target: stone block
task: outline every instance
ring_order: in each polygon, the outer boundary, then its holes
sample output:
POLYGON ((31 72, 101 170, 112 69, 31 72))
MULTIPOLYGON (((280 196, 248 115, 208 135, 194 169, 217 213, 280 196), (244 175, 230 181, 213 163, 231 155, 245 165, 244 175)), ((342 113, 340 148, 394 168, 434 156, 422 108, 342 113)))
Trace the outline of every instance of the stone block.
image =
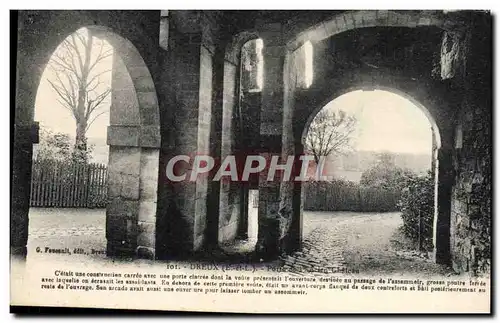
POLYGON ((333 18, 327 21, 323 22, 323 27, 325 31, 325 34, 329 37, 336 34, 338 32, 337 19, 333 18))
POLYGON ((343 14, 342 14, 335 17, 335 21, 337 26, 337 30, 336 34, 343 32, 347 30, 347 26, 345 18, 343 14))
POLYGON ((200 234, 194 237, 194 238, 192 250, 194 251, 198 251, 202 249, 204 245, 205 240, 205 236, 202 234, 200 234))
POLYGON ((122 216, 118 216, 111 214, 106 214, 106 236, 107 240, 119 241, 123 244, 132 244, 134 239, 136 235, 137 229, 136 221, 127 218, 122 216))
POLYGON ((236 238, 238 231, 238 222, 232 222, 223 227, 219 229, 219 235, 218 239, 220 243, 222 243, 234 240, 236 238))
POLYGON ((141 125, 159 125, 159 110, 157 98, 156 94, 153 90, 148 92, 137 92, 137 98, 139 105, 139 109, 141 113, 141 125))
POLYGON ((140 189, 139 191, 140 183, 140 177, 136 175, 122 174, 120 174, 121 180, 121 184, 120 197, 121 197, 128 200, 137 200, 139 199, 139 195, 140 189))
POLYGON ((198 129, 194 126, 189 125, 180 130, 179 128, 180 132, 178 135, 177 144, 180 147, 179 152, 182 152, 186 154, 192 154, 197 153, 196 148, 197 150, 198 138, 198 129))
POLYGON ((140 129, 140 146, 143 147, 156 148, 160 148, 161 146, 161 142, 160 127, 158 126, 142 126, 140 129))
POLYGON ((377 10, 376 12, 377 20, 379 24, 383 25, 387 24, 387 20, 389 15, 388 10, 377 10))
POLYGON ((157 199, 157 193, 158 183, 157 179, 143 178, 141 176, 140 185, 140 198, 141 200, 145 200, 156 201, 157 199))
POLYGON ((364 16, 365 12, 363 11, 356 11, 351 14, 351 16, 354 22, 354 26, 358 28, 360 28, 365 27, 364 22, 364 16))
POLYGON ((107 183, 107 194, 109 199, 112 199, 120 197, 121 193, 121 177, 120 173, 109 171, 108 170, 107 183))
POLYGON ((147 70, 143 65, 132 70, 129 69, 130 74, 133 81, 134 86, 137 93, 155 93, 155 87, 151 77, 148 71, 147 70))
POLYGON ((194 204, 195 208, 195 232, 201 232, 205 229, 206 223, 207 212, 207 208, 206 204, 207 202, 206 198, 201 198, 203 199, 197 199, 194 204))
POLYGON ((156 221, 157 203, 154 201, 140 201, 139 203, 138 220, 142 222, 155 223, 156 221))
POLYGON ((107 135, 107 144, 111 146, 137 147, 139 144, 139 140, 140 132, 138 126, 118 126, 114 125, 112 126, 108 126, 107 135))
POLYGON ((108 204, 106 210, 106 216, 119 217, 129 219, 137 219, 139 210, 139 201, 129 201, 121 199, 113 199, 108 201, 108 204))
POLYGON ((142 259, 154 260, 156 259, 156 255, 155 248, 146 247, 142 246, 138 246, 136 252, 137 258, 142 259))
POLYGON ((139 106, 135 92, 132 87, 131 91, 126 89, 122 90, 113 90, 112 95, 112 103, 110 109, 110 125, 139 125, 140 123, 139 106))
POLYGON ((353 12, 348 12, 343 15, 346 25, 346 30, 350 30, 356 28, 356 22, 353 15, 353 12))
POLYGON ((387 25, 390 26, 399 26, 400 22, 399 21, 399 16, 400 14, 394 11, 390 10, 389 9, 387 16, 387 25))
POLYGON ((153 248, 155 247, 155 239, 156 225, 155 223, 151 223, 139 221, 138 223, 137 230, 137 245, 139 246, 153 248))
POLYGON ((109 151, 109 155, 108 172, 120 173, 134 175, 140 175, 140 169, 141 149, 137 147, 124 147, 112 146, 109 151))
POLYGON ((107 215, 106 218, 106 236, 107 240, 123 241, 126 240, 127 236, 126 229, 127 224, 126 223, 126 218, 118 217, 120 216, 115 216, 107 215))
POLYGON ((128 257, 126 258, 134 257, 135 255, 134 251, 135 245, 130 242, 122 241, 108 240, 107 243, 107 256, 110 257, 128 257))

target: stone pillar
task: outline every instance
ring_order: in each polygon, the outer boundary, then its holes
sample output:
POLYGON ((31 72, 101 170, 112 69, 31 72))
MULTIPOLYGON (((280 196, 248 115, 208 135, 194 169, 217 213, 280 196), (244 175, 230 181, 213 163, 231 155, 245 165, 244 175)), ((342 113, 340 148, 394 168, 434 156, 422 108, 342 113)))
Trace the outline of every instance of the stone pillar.
MULTIPOLYGON (((187 11, 171 11, 169 15, 169 28, 168 51, 163 73, 163 78, 166 82, 167 91, 163 124, 162 167, 166 166, 169 160, 176 155, 188 155, 193 160, 196 155, 210 155, 211 150, 210 143, 212 104, 212 69, 214 49, 209 41, 210 35, 206 30, 207 24, 202 18, 203 13, 187 11)), ((161 175, 162 197, 161 217, 158 227, 160 232, 156 240, 162 251, 162 258, 175 257, 188 257, 204 247, 207 227, 208 177, 206 173, 193 182, 188 179, 178 182, 173 182, 161 175)))
POLYGON ((108 167, 108 203, 106 209, 106 226, 107 252, 109 256, 124 256, 155 259, 155 246, 158 166, 159 152, 157 148, 150 148, 134 146, 117 138, 125 138, 141 131, 139 127, 127 127, 111 126, 108 130, 108 143, 110 147, 108 167))
POLYGON ((436 204, 434 222, 433 245, 434 243, 434 259, 437 263, 446 264, 450 264, 450 231, 451 205, 452 189, 454 178, 452 153, 452 149, 443 147, 438 150, 438 166, 437 183, 436 204))
MULTIPOLYGON (((147 88, 144 84, 140 92, 136 86, 124 63, 119 56, 115 54, 113 62, 112 85, 112 102, 110 110, 110 123, 107 140, 109 146, 108 179, 108 201, 106 209, 106 226, 107 252, 109 256, 124 256, 154 259, 156 255, 155 237, 156 231, 157 192, 159 165, 159 129, 156 124, 159 120, 151 120, 150 124, 141 124, 148 120, 141 120, 140 109, 147 111, 158 107, 153 89, 147 88), (152 101, 144 100, 150 96, 152 101)), ((134 68, 134 80, 138 80, 149 75, 137 75, 138 68, 134 68)), ((153 113, 147 113, 153 119, 153 113)))
MULTIPOLYGON (((226 59, 224 63, 222 111, 221 140, 221 150, 220 154, 221 162, 229 155, 235 155, 238 147, 239 123, 237 111, 239 107, 238 92, 239 83, 237 79, 239 66, 238 61, 230 61, 226 59)), ((223 177, 219 184, 220 194, 219 198, 218 229, 218 242, 223 243, 229 241, 237 237, 240 228, 242 215, 241 210, 241 204, 240 183, 231 181, 229 177, 223 177)))
POLYGON ((437 167, 438 149, 438 145, 435 131, 437 131, 432 127, 431 126, 432 140, 431 138, 432 141, 431 146, 432 144, 431 153, 431 173, 434 179, 437 170, 436 167, 437 167))
MULTIPOLYGON (((293 184, 292 207, 292 220, 289 233, 289 241, 287 247, 287 253, 302 249, 303 223, 303 209, 304 191, 302 187, 303 182, 299 181, 294 181, 293 184)), ((304 152, 304 148, 301 142, 297 142, 295 146, 296 163, 295 172, 294 176, 299 176, 302 167, 302 163, 299 158, 304 152)))
POLYGON ((249 186, 245 183, 241 183, 240 196, 240 213, 237 236, 238 239, 246 240, 249 236, 249 219, 250 211, 248 206, 250 201, 249 190, 249 186))
POLYGON ((11 255, 25 257, 27 254, 27 249, 29 217, 28 217, 30 205, 31 181, 33 144, 38 142, 38 123, 30 124, 14 124, 14 131, 13 155, 12 164, 12 186, 11 197, 12 205, 10 217, 10 247, 11 255))
MULTIPOLYGON (((17 41, 15 93, 15 106, 12 149, 11 197, 10 224, 10 253, 24 258, 27 254, 27 249, 31 183, 33 144, 38 143, 39 128, 38 123, 33 122, 34 116, 36 93, 43 72, 50 55, 45 46, 33 46, 43 33, 46 26, 44 18, 32 20, 30 13, 21 11, 16 23, 18 28, 17 33, 17 41)), ((43 44, 51 43, 49 38, 43 44)))
MULTIPOLYGON (((286 49, 282 42, 281 24, 273 24, 264 26, 261 36, 263 40, 264 78, 262 96, 260 132, 262 155, 268 162, 268 166, 273 155, 281 156, 282 148, 283 100, 283 78, 286 49)), ((259 191, 258 238, 256 251, 260 258, 269 259, 278 256, 281 251, 280 245, 283 234, 283 228, 287 226, 279 214, 280 204, 280 180, 267 181, 267 175, 264 171, 259 177, 259 191)))
MULTIPOLYGON (((210 154, 215 160, 215 166, 210 174, 210 178, 214 177, 219 168, 218 166, 222 160, 223 120, 225 96, 225 84, 226 73, 225 68, 226 62, 224 58, 225 54, 223 49, 217 48, 214 55, 212 68, 213 74, 213 103, 211 116, 210 139, 210 154)), ((219 230, 221 187, 220 182, 211 180, 208 187, 207 198, 208 202, 207 209, 206 240, 205 244, 207 248, 212 249, 218 248, 219 236, 219 230)))

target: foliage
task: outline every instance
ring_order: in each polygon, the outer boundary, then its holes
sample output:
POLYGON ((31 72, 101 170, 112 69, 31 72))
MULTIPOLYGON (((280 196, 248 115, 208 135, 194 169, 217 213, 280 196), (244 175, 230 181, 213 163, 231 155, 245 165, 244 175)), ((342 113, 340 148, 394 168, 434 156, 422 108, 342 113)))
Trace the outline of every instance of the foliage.
POLYGON ((361 177, 360 184, 369 187, 377 187, 385 189, 395 189, 399 190, 403 188, 407 179, 416 175, 410 170, 401 168, 396 165, 392 154, 385 152, 378 154, 377 159, 372 167, 364 172, 361 177))
POLYGON ((304 202, 304 209, 314 211, 342 211, 365 212, 383 212, 396 211, 399 192, 394 190, 372 187, 364 187, 354 182, 338 179, 330 181, 310 181, 304 184, 305 197, 304 202))
POLYGON ((65 133, 55 132, 55 133, 49 129, 42 127, 40 129, 40 138, 35 153, 35 158, 39 160, 54 161, 76 162, 78 163, 91 161, 91 155, 93 150, 93 146, 88 146, 86 151, 77 151, 72 143, 72 139, 70 135, 65 133))
POLYGON ((305 150, 313 154, 316 164, 319 165, 320 157, 329 155, 333 153, 340 153, 350 148, 351 139, 357 123, 356 118, 341 110, 337 111, 323 109, 315 117, 309 127, 305 142, 305 150))
POLYGON ((433 244, 432 240, 433 230, 434 208, 434 182, 432 174, 430 172, 422 176, 414 175, 406 177, 405 187, 402 191, 398 206, 402 213, 403 225, 402 230, 405 235, 415 242, 418 242, 420 231, 422 242, 422 247, 426 250, 432 249, 433 244), (419 226, 420 217, 422 222, 419 226))

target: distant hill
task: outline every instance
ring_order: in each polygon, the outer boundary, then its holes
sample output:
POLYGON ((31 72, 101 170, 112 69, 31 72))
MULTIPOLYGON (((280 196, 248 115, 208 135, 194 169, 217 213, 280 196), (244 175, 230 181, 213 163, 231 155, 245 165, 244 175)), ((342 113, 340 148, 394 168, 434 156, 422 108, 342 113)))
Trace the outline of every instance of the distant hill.
MULTIPOLYGON (((375 162, 380 152, 372 151, 359 151, 340 156, 333 156, 328 158, 324 170, 324 174, 328 177, 347 180, 355 182, 359 182, 361 178, 362 173, 370 168, 375 162)), ((389 153, 392 155, 395 165, 399 167, 411 170, 417 173, 424 173, 431 169, 431 154, 389 153)))

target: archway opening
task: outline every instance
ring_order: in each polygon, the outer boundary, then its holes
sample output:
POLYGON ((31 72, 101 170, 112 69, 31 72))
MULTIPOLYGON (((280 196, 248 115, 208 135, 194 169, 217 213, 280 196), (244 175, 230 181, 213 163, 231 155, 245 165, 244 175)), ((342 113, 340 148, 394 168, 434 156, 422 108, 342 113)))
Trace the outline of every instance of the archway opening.
MULTIPOLYGON (((263 40, 252 35, 251 39, 242 44, 239 50, 240 55, 236 65, 226 63, 226 71, 234 69, 232 73, 225 73, 232 76, 233 80, 227 83, 233 84, 234 89, 229 88, 225 89, 226 97, 231 97, 236 94, 230 104, 223 104, 222 158, 234 153, 239 159, 257 150, 259 143, 260 106, 264 77, 263 40)), ((248 181, 242 181, 236 182, 227 180, 223 176, 221 183, 219 227, 218 241, 220 246, 227 254, 243 256, 253 251, 257 240, 258 219, 258 182, 256 177, 250 177, 248 181)))
MULTIPOLYGON (((48 247, 42 253, 49 252, 99 258, 118 253, 115 241, 119 236, 121 251, 136 253, 141 245, 141 221, 148 221, 154 229, 156 217, 156 198, 158 171, 159 124, 157 99, 152 78, 141 56, 129 41, 103 27, 93 26, 79 29, 65 38, 53 52, 43 72, 37 93, 35 108, 35 121, 39 122, 41 130, 40 143, 34 146, 29 217, 28 255, 35 255, 35 245, 48 247), (125 222, 116 220, 127 213, 125 222), (145 121, 143 114, 149 117, 145 121)), ((149 240, 154 241, 154 230, 149 229, 149 240)), ((146 247, 154 251, 154 242, 146 247)))
POLYGON ((426 108, 407 95, 391 89, 381 88, 367 90, 353 88, 312 112, 301 137, 305 153, 314 157, 310 165, 308 182, 303 183, 303 244, 312 249, 327 249, 333 254, 323 261, 333 268, 346 268, 353 271, 373 272, 377 270, 406 271, 409 263, 401 257, 392 257, 393 254, 413 254, 428 262, 427 270, 436 270, 430 259, 433 250, 434 222, 437 212, 437 152, 440 146, 439 130, 426 108))

